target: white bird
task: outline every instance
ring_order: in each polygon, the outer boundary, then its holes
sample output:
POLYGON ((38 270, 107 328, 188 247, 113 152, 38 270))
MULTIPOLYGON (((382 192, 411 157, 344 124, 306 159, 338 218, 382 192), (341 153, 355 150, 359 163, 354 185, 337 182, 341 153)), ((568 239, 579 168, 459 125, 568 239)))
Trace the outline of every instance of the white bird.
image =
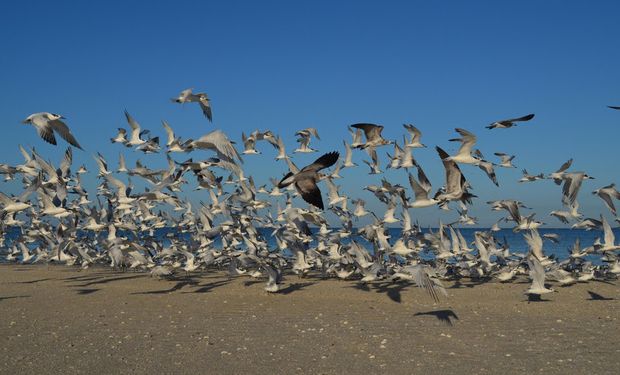
POLYGON ((389 141, 384 139, 381 134, 383 130, 383 126, 374 124, 366 123, 358 123, 350 126, 353 128, 360 129, 363 131, 366 138, 366 142, 362 144, 354 141, 351 147, 364 149, 370 147, 374 148, 377 147, 394 143, 393 141, 389 141))
POLYGON ((611 184, 606 186, 598 189, 592 192, 592 194, 597 195, 601 198, 607 207, 612 213, 616 217, 616 209, 612 199, 620 199, 620 192, 617 191, 615 187, 615 183, 611 184))
POLYGON ((47 142, 56 146, 57 143, 54 132, 58 133, 60 136, 70 144, 82 150, 82 148, 77 141, 66 124, 61 120, 66 118, 60 115, 47 112, 45 112, 31 114, 22 123, 33 125, 37 131, 38 135, 47 142))
POLYGON ((126 119, 131 128, 130 138, 125 144, 128 146, 138 146, 146 143, 146 140, 141 139, 141 135, 145 133, 141 131, 139 123, 129 114, 127 110, 124 111, 126 119))
POLYGON ((598 238, 594 244, 594 249, 601 252, 609 252, 613 251, 620 250, 620 245, 615 245, 615 236, 610 226, 605 217, 601 214, 601 221, 604 234, 604 241, 602 244, 598 238))
POLYGON ((515 155, 508 155, 504 153, 497 152, 493 154, 501 158, 500 164, 496 164, 500 167, 509 168, 515 168, 515 167, 512 163, 512 162, 515 157, 515 155))
POLYGON ((404 124, 405 129, 406 129, 410 136, 410 140, 409 141, 405 143, 405 147, 412 148, 425 148, 426 146, 420 142, 421 138, 421 134, 420 130, 415 127, 414 125, 410 124, 404 124))
POLYGON ((461 138, 450 139, 449 141, 457 141, 462 143, 456 155, 450 156, 444 160, 448 161, 450 160, 458 163, 478 165, 480 162, 480 160, 472 156, 472 149, 476 142, 477 138, 474 134, 464 129, 460 128, 456 128, 455 131, 461 135, 461 138))
POLYGON ((307 128, 299 131, 294 134, 300 137, 296 140, 300 145, 293 153, 308 153, 314 152, 318 151, 309 147, 312 136, 320 140, 317 129, 315 128, 307 128))
POLYGON ((415 195, 415 200, 407 207, 412 208, 418 208, 431 206, 439 203, 439 200, 433 198, 429 198, 429 194, 432 188, 431 184, 424 172, 420 166, 418 166, 418 177, 419 183, 411 173, 408 174, 409 178, 409 182, 413 191, 415 195))
POLYGON ((186 103, 197 102, 200 106, 205 117, 212 123, 212 111, 209 98, 206 93, 198 93, 194 94, 191 88, 181 91, 177 98, 170 99, 174 102, 183 104, 186 103))
POLYGON ((529 295, 540 295, 554 292, 553 289, 546 288, 544 284, 545 280, 545 271, 543 266, 536 256, 530 253, 527 258, 529 269, 529 275, 532 281, 531 285, 525 293, 529 295))

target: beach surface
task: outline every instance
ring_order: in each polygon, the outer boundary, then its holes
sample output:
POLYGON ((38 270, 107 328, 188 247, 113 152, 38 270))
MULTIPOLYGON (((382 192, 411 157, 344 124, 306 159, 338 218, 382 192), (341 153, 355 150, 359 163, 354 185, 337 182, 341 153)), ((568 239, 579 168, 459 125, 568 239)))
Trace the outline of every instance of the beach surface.
POLYGON ((447 283, 449 297, 435 304, 426 292, 410 284, 377 283, 365 285, 355 281, 343 281, 286 275, 283 292, 274 295, 263 291, 265 281, 244 277, 229 278, 224 272, 215 271, 163 280, 154 279, 144 273, 115 271, 107 268, 78 269, 64 266, 28 265, 0 265, 0 374, 80 373, 87 374, 103 373, 272 374, 342 374, 346 373, 435 374, 457 373, 464 374, 617 374, 620 367, 620 289, 617 282, 592 282, 565 287, 553 286, 559 292, 545 295, 542 302, 529 302, 523 293, 529 284, 525 278, 509 284, 491 282, 478 285, 472 282, 447 283))

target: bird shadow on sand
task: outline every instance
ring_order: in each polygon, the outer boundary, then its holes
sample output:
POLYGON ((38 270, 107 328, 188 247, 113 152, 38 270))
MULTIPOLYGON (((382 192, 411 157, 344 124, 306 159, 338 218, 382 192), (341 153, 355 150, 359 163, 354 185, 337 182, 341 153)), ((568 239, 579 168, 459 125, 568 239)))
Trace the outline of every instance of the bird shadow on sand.
POLYGON ((366 292, 374 291, 377 293, 384 293, 388 298, 394 302, 398 303, 402 303, 402 297, 401 292, 413 285, 409 283, 371 283, 357 282, 349 287, 366 292))
POLYGON ((457 279, 457 280, 453 282, 455 283, 447 288, 449 289, 453 289, 464 288, 464 287, 468 288, 472 288, 476 286, 484 284, 488 282, 488 279, 471 279, 470 281, 466 282, 460 281, 462 280, 457 279))
POLYGON ((40 282, 48 281, 54 279, 48 278, 44 278, 42 279, 38 279, 34 280, 24 281, 17 282, 15 283, 22 284, 34 284, 40 282))
POLYGON ((160 294, 166 294, 174 292, 179 290, 187 286, 194 286, 198 285, 198 281, 191 278, 187 278, 183 280, 179 280, 171 287, 166 289, 150 291, 140 292, 134 292, 130 294, 135 295, 139 295, 160 294))
POLYGON ((25 298, 29 298, 32 296, 28 295, 17 295, 19 296, 14 296, 0 297, 0 302, 6 300, 12 299, 25 298))
POLYGON ((228 284, 231 280, 218 280, 220 281, 216 281, 203 285, 199 285, 199 288, 190 292, 182 292, 185 293, 207 293, 218 287, 228 284))
POLYGON ((246 280, 248 281, 244 281, 243 284, 246 288, 247 287, 257 284, 264 283, 266 282, 263 280, 246 280))
MULTIPOLYGON (((141 278, 148 276, 147 274, 136 274, 136 275, 116 277, 105 277, 101 279, 100 277, 97 277, 86 282, 86 283, 77 286, 85 287, 93 285, 101 284, 105 284, 116 281, 128 280, 132 279, 141 278)), ((81 281, 83 280, 79 280, 77 281, 81 281)))
POLYGON ((593 301, 605 301, 616 300, 613 298, 605 297, 600 294, 591 291, 587 291, 587 292, 590 296, 591 297, 586 300, 593 301))
POLYGON ((454 321, 459 320, 458 316, 453 310, 449 309, 444 310, 436 310, 424 312, 419 312, 414 314, 414 316, 433 316, 439 320, 440 322, 449 326, 454 326, 454 321))
POLYGON ((78 295, 86 295, 94 293, 100 290, 101 289, 95 288, 80 288, 82 289, 78 289, 74 290, 76 291, 78 295))
POLYGON ((312 285, 316 284, 316 282, 305 282, 301 283, 295 283, 291 284, 284 288, 279 290, 277 294, 287 295, 294 292, 301 290, 312 285))
POLYGON ((535 294, 527 294, 527 298, 526 302, 530 303, 534 302, 535 303, 547 302, 551 302, 551 300, 545 299, 542 298, 541 295, 535 294))

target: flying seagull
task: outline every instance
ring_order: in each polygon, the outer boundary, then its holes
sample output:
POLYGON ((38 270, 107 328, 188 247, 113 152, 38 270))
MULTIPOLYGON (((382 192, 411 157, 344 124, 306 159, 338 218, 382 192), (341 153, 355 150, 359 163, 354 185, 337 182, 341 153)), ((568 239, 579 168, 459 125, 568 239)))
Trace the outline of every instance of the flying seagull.
POLYGON ((309 203, 323 210, 324 207, 320 191, 317 184, 321 177, 318 172, 335 164, 339 157, 339 152, 329 152, 316 159, 313 163, 303 168, 297 173, 290 172, 284 176, 277 186, 281 189, 293 184, 304 200, 309 203))
POLYGON ((184 103, 195 102, 199 103, 205 117, 212 123, 212 110, 210 104, 210 100, 206 93, 198 93, 194 94, 191 88, 182 91, 177 98, 170 99, 174 102, 183 104, 184 103))
POLYGON ((82 150, 83 150, 75 138, 66 124, 61 120, 65 118, 61 115, 45 112, 31 114, 22 123, 33 125, 36 129, 39 136, 49 143, 55 145, 57 144, 54 132, 56 132, 70 144, 82 150))
POLYGON ((528 114, 528 115, 516 118, 498 121, 492 123, 488 126, 485 127, 488 129, 501 128, 499 129, 509 128, 517 125, 516 122, 523 122, 528 121, 534 118, 535 114, 528 114))
POLYGON ((382 137, 381 133, 384 127, 380 125, 373 124, 367 123, 358 123, 350 126, 354 128, 363 130, 366 138, 366 143, 361 144, 353 146, 355 148, 359 148, 364 149, 370 147, 376 147, 391 144, 394 142, 386 140, 382 137))

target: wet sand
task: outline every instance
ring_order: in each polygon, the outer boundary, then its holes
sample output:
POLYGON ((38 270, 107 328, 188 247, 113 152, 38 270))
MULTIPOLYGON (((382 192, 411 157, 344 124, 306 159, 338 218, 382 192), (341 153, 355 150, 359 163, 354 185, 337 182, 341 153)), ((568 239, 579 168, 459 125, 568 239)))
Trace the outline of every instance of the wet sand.
POLYGON ((357 282, 286 276, 283 292, 273 296, 263 291, 264 281, 243 277, 229 279, 224 273, 214 272, 159 281, 144 273, 118 272, 104 268, 80 270, 63 266, 34 265, 30 266, 2 265, 0 269, 0 374, 81 373, 161 373, 222 374, 259 373, 306 374, 382 373, 399 374, 510 374, 514 373, 575 374, 617 374, 620 367, 620 289, 616 283, 593 282, 565 287, 554 286, 559 292, 544 296, 543 302, 529 302, 522 292, 528 288, 525 279, 510 284, 488 283, 477 285, 468 282, 448 283, 449 298, 435 304, 425 292, 409 284, 383 284, 362 285, 357 282))

